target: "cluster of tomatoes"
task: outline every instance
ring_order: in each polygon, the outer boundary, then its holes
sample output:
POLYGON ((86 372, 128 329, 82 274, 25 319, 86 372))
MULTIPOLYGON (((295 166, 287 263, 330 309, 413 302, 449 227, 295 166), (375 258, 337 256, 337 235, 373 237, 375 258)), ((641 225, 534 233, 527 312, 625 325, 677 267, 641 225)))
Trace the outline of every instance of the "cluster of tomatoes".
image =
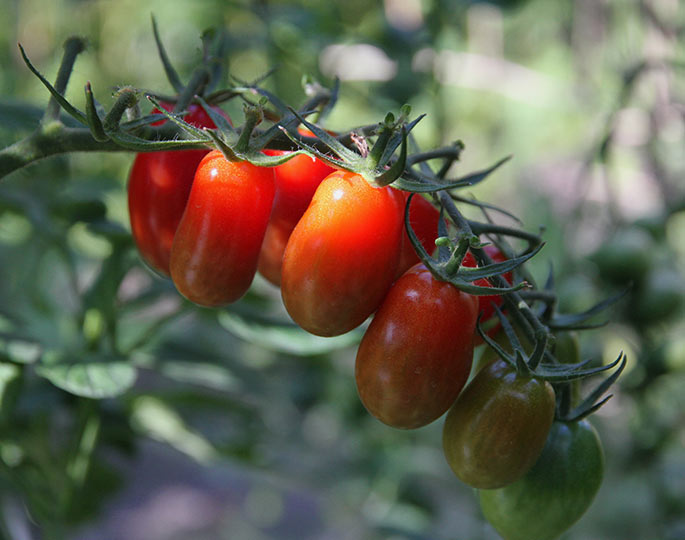
MULTIPOLYGON (((481 490, 481 504, 487 517, 500 530, 511 527, 510 507, 527 481, 529 513, 535 513, 539 505, 549 504, 549 486, 544 486, 550 466, 569 471, 576 461, 559 463, 559 445, 596 445, 592 467, 602 468, 601 448, 589 424, 555 422, 555 393, 549 382, 518 371, 508 363, 498 359, 481 368, 466 387, 471 372, 477 321, 495 320, 495 306, 503 303, 500 296, 473 296, 444 281, 439 281, 419 259, 404 227, 406 204, 411 227, 428 253, 434 249, 441 213, 426 199, 389 187, 374 187, 358 173, 335 169, 309 155, 298 155, 276 167, 260 167, 247 162, 229 161, 220 150, 154 152, 137 156, 129 178, 129 207, 133 236, 143 260, 158 273, 171 277, 180 294, 199 305, 211 307, 234 303, 246 293, 257 271, 281 290, 284 305, 293 320, 306 331, 319 336, 336 336, 354 329, 373 315, 357 351, 355 375, 359 397, 370 414, 389 426, 406 429, 427 425, 446 413, 442 442, 447 462, 460 480, 481 490)), ((185 121, 200 127, 216 127, 202 108, 191 105, 185 121)), ((586 510, 599 484, 579 499, 573 519, 568 522, 569 511, 562 514, 565 529, 586 510)), ((496 247, 486 246, 488 255, 497 262, 506 259, 496 247)), ((476 267, 476 260, 468 251, 461 265, 476 267)), ((487 278, 474 283, 489 287, 487 278)), ((284 151, 264 150, 272 156, 284 151)))

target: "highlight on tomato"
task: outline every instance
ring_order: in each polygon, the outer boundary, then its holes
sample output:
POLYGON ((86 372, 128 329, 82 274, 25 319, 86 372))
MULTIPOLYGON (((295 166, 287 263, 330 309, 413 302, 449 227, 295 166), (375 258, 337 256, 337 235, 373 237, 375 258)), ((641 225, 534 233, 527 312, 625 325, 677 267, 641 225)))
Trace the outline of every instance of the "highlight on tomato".
POLYGON ((443 448, 446 460, 457 477, 470 486, 483 489, 492 489, 506 486, 524 475, 533 465, 542 451, 553 421, 555 412, 555 393, 549 382, 530 376, 519 374, 515 368, 502 360, 496 360, 480 370, 461 393, 447 414, 443 429, 443 448))
POLYGON ((334 336, 348 332, 363 323, 379 306, 394 280, 399 259, 403 224, 403 196, 395 188, 371 186, 360 174, 339 170, 326 177, 318 187, 309 206, 293 231, 287 244, 282 263, 281 290, 284 304, 293 321, 312 334, 323 336, 334 336))
POLYGON ((356 356, 355 375, 357 388, 361 401, 369 412, 382 422, 393 427, 408 429, 421 427, 441 417, 454 402, 467 380, 473 359, 473 342, 477 316, 478 301, 475 297, 461 291, 449 283, 437 280, 423 264, 416 264, 395 282, 374 317, 361 342, 356 356))
MULTIPOLYGON (((274 285, 279 286, 281 281, 281 270, 283 255, 286 245, 291 233, 306 210, 318 186, 325 177, 332 173, 335 169, 320 159, 301 154, 274 168, 276 191, 271 218, 266 231, 258 262, 258 272, 274 285)), ((271 156, 285 155, 289 151, 265 149, 264 153, 271 156)), ((313 135, 310 131, 302 128, 298 131, 304 135, 313 135)))
POLYGON ((275 191, 273 168, 255 166, 247 162, 229 162, 220 151, 216 150, 209 153, 198 166, 186 206, 174 238, 171 250, 170 265, 172 279, 179 292, 188 299, 202 306, 219 306, 235 302, 243 296, 250 286, 256 272, 259 253, 270 215, 275 191))
POLYGON ((485 517, 506 540, 554 540, 573 525, 587 510, 596 496, 602 482, 604 467, 604 456, 600 439, 594 427, 585 420, 569 423, 558 421, 553 423, 543 450, 533 467, 520 479, 505 487, 499 489, 479 491, 479 502, 485 517))
MULTIPOLYGON (((181 150, 138 153, 135 158, 129 175, 128 186, 128 208, 133 239, 144 262, 157 273, 166 276, 170 275, 169 262, 172 242, 186 204, 195 172, 202 158, 209 153, 209 149, 181 150)), ((216 126, 204 109, 196 104, 190 104, 184 120, 197 127, 215 128, 216 126)), ((164 109, 173 110, 173 104, 162 103, 164 109)), ((161 120, 151 125, 162 125, 166 120, 161 120)), ((214 109, 225 116, 222 110, 216 107, 214 109)), ((159 112, 156 108, 153 112, 159 112)))

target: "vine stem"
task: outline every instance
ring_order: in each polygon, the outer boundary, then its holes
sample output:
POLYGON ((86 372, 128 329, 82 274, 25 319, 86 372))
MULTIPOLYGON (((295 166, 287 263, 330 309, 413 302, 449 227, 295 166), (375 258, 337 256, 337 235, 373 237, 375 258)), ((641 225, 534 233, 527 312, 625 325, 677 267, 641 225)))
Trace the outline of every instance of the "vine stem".
MULTIPOLYGON (((60 94, 64 95, 76 59, 79 54, 85 50, 86 44, 84 39, 77 37, 69 37, 64 44, 64 55, 61 62, 55 82, 54 87, 60 94)), ((58 121, 60 110, 60 105, 54 97, 51 97, 44 114, 43 123, 49 124, 54 121, 58 121)))

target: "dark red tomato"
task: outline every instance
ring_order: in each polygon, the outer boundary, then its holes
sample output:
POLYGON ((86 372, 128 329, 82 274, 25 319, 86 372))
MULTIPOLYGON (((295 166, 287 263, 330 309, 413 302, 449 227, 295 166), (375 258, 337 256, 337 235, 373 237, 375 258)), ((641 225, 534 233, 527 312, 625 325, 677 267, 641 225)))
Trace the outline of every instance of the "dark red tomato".
MULTIPOLYGON (((318 186, 325 177, 332 173, 335 169, 322 161, 305 155, 297 155, 285 163, 274 168, 276 184, 276 192, 271 219, 267 228, 259 258, 258 272, 274 285, 280 285, 282 260, 286 245, 291 233, 306 210, 318 186)), ((268 155, 283 155, 288 151, 272 150, 267 149, 263 152, 268 155)), ((299 130, 304 134, 309 135, 312 133, 305 130, 299 130)))
POLYGON ((466 294, 448 283, 436 280, 423 264, 416 264, 395 282, 374 317, 362 340, 357 353, 355 373, 358 392, 362 402, 370 413, 384 423, 394 427, 407 429, 421 427, 437 419, 452 405, 463 387, 470 372, 473 356, 473 343, 478 304, 476 297, 466 294))
POLYGON ((443 449, 448 463, 458 478, 472 487, 490 489, 506 486, 524 475, 533 465, 542 451, 553 421, 555 410, 555 395, 551 385, 545 381, 517 374, 516 370, 503 361, 498 360, 481 369, 461 393, 447 415, 443 431, 443 449))
POLYGON ((360 175, 345 171, 335 171, 324 180, 317 189, 310 204, 290 236, 283 258, 281 289, 285 307, 294 321, 310 333, 322 336, 340 335, 358 326, 378 308, 394 279, 399 258, 402 229, 402 194, 390 187, 374 188, 360 175))
MULTIPOLYGON (((137 154, 129 176, 128 189, 128 205, 132 234, 142 259, 154 270, 166 276, 170 276, 169 263, 171 246, 176 229, 183 213, 196 169, 202 159, 210 150, 194 150, 150 152, 137 154)), ((191 104, 185 119, 188 123, 201 127, 216 128, 215 124, 201 106, 191 104)), ((173 104, 162 104, 168 111, 173 108, 173 104)), ((163 120, 152 125, 162 125, 163 120)))
POLYGON ((197 169, 186 207, 173 240, 170 263, 171 276, 179 292, 191 301, 204 306, 218 306, 237 301, 249 288, 256 272, 258 256, 271 211, 275 190, 275 185, 272 168, 258 167, 246 162, 230 162, 216 149, 204 158, 197 169))
POLYGON ((602 482, 604 467, 604 456, 601 443, 596 431, 587 421, 571 423, 554 422, 541 455, 532 468, 520 480, 500 489, 479 491, 480 505, 486 518, 501 535, 508 540, 552 540, 557 538, 580 518, 590 506, 602 482))
MULTIPOLYGON (((438 236, 437 232, 440 213, 428 200, 417 194, 412 198, 409 216, 411 226, 421 244, 428 253, 432 254, 436 247, 434 242, 438 236)), ((420 261, 408 236, 405 229, 402 240, 402 248, 397 273, 398 277, 420 261)), ((405 199, 404 204, 410 193, 403 192, 405 199)))
MULTIPOLYGON (((489 296, 478 296, 479 300, 481 316, 481 324, 485 324, 485 322, 490 320, 495 314, 495 306, 500 307, 503 305, 503 297, 500 295, 493 295, 489 296)), ((486 253, 495 263, 499 262, 503 262, 507 259, 495 245, 488 245, 483 248, 486 253)), ((473 255, 468 251, 462 264, 467 267, 476 267, 477 263, 473 255)), ((484 278, 475 281, 473 284, 484 287, 491 287, 490 282, 484 278)), ((511 284, 513 279, 511 272, 507 272, 502 276, 511 284)))

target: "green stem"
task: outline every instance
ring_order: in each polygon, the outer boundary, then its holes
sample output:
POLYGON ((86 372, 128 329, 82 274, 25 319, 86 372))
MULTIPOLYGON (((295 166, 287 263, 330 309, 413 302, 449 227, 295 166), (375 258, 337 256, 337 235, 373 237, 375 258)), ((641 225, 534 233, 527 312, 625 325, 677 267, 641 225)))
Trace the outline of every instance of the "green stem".
MULTIPOLYGON (((71 37, 64 43, 64 53, 57 76, 54 87, 60 94, 64 95, 77 56, 85 50, 86 43, 82 38, 76 37, 71 37)), ((59 118, 60 106, 55 98, 51 97, 46 109, 42 122, 49 123, 59 118)))

